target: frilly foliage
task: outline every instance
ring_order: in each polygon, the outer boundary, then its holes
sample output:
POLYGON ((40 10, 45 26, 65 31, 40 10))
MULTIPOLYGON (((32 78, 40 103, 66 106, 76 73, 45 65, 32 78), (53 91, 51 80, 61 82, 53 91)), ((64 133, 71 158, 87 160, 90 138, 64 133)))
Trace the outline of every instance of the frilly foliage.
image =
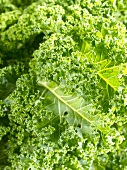
POLYGON ((49 0, 33 0, 29 1, 11 0, 0 0, 0 93, 0 170, 35 170, 85 170, 105 170, 109 169, 118 170, 123 170, 127 169, 127 88, 127 49, 126 21, 127 5, 126 1, 110 0, 49 0))

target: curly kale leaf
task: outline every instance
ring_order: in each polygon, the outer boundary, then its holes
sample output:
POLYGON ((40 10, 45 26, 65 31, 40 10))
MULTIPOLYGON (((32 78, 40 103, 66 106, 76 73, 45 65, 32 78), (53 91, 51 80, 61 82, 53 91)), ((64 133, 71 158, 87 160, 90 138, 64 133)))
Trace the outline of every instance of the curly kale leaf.
POLYGON ((9 95, 11 93, 16 89, 16 82, 19 77, 26 72, 26 69, 23 64, 19 63, 19 64, 11 66, 5 67, 0 70, 1 71, 0 74, 0 100, 2 100, 6 99, 9 95))
POLYGON ((1 142, 0 162, 2 169, 29 169, 46 170, 50 169, 57 170, 73 169, 77 170, 92 169, 109 169, 118 170, 127 168, 126 162, 127 130, 127 72, 126 29, 126 4, 124 1, 98 0, 43 0, 17 1, 0 0, 0 18, 2 23, 0 26, 0 53, 2 69, 0 71, 0 106, 0 134, 1 142), (20 60, 22 64, 17 64, 20 60), (121 2, 124 2, 123 6, 121 2))

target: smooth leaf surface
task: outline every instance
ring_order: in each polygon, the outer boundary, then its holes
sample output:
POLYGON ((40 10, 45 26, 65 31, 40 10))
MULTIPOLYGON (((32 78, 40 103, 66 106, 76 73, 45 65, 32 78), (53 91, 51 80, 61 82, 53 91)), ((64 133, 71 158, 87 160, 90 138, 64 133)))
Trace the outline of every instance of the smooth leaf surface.
MULTIPOLYGON (((94 125, 96 121, 96 116, 95 118, 94 113, 95 109, 94 106, 90 101, 86 99, 86 100, 81 97, 74 95, 69 95, 65 93, 63 87, 65 86, 59 85, 59 87, 56 83, 52 82, 39 81, 38 84, 40 86, 44 87, 42 94, 44 96, 45 100, 46 109, 53 112, 56 115, 54 116, 59 116, 61 122, 64 119, 62 118, 66 119, 71 126, 75 126, 77 127, 79 126, 82 130, 83 131, 88 133, 86 128, 88 128, 88 126, 94 125)), ((90 132, 90 128, 89 126, 89 130, 90 132)))

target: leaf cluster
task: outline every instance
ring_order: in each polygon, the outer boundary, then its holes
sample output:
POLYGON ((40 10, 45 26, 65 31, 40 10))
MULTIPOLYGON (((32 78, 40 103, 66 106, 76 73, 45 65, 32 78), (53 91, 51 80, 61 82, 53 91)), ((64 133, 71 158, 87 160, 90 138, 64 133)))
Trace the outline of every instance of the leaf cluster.
POLYGON ((123 170, 127 168, 126 160, 127 156, 126 152, 127 148, 127 120, 127 63, 126 24, 123 20, 123 15, 126 19, 126 13, 121 13, 121 9, 126 11, 127 4, 123 1, 101 0, 70 0, 55 0, 15 1, 1 0, 0 3, 4 8, 0 8, 0 74, 0 147, 1 151, 0 156, 0 168, 6 170, 26 170, 34 169, 41 170, 78 170, 91 169, 103 170, 111 169, 115 170, 119 169, 123 170))

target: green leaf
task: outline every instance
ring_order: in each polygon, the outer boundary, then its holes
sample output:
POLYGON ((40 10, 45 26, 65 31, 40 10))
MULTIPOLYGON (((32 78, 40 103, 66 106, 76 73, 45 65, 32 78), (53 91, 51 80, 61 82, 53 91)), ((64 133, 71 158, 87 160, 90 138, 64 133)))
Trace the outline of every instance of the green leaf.
POLYGON ((19 10, 13 10, 15 11, 11 11, 4 13, 3 12, 0 16, 0 24, 1 22, 0 27, 0 32, 4 31, 5 29, 11 25, 13 25, 18 19, 21 14, 21 11, 19 10))
POLYGON ((8 97, 10 93, 12 93, 16 88, 16 82, 19 77, 24 73, 26 72, 24 65, 20 63, 16 64, 18 65, 13 65, 13 67, 11 66, 5 67, 1 69, 0 70, 0 99, 4 100, 4 99, 8 97))
MULTIPOLYGON (((114 62, 109 59, 106 59, 103 55, 99 54, 96 54, 96 55, 92 53, 90 46, 89 49, 86 53, 85 47, 83 52, 84 53, 84 57, 86 57, 90 63, 92 63, 95 67, 97 73, 100 79, 104 81, 102 82, 105 82, 105 86, 104 86, 107 90, 108 95, 110 96, 109 93, 109 87, 114 91, 118 91, 119 88, 122 84, 121 78, 122 76, 122 71, 124 70, 125 75, 127 71, 126 70, 127 63, 119 63, 119 65, 114 62)), ((86 49, 88 45, 87 44, 89 43, 86 43, 86 49)))
MULTIPOLYGON (((81 131, 85 133, 90 133, 92 129, 90 126, 95 124, 96 120, 94 113, 95 109, 93 104, 88 100, 84 99, 81 97, 74 94, 68 94, 64 93, 64 90, 62 85, 59 85, 59 87, 56 83, 52 82, 40 81, 39 80, 38 85, 44 87, 42 94, 45 99, 44 101, 45 103, 46 109, 50 111, 53 111, 55 115, 54 117, 59 117, 61 122, 64 120, 62 119, 66 119, 69 124, 76 127, 83 130, 81 131)), ((48 121, 47 123, 49 123, 48 121)))

